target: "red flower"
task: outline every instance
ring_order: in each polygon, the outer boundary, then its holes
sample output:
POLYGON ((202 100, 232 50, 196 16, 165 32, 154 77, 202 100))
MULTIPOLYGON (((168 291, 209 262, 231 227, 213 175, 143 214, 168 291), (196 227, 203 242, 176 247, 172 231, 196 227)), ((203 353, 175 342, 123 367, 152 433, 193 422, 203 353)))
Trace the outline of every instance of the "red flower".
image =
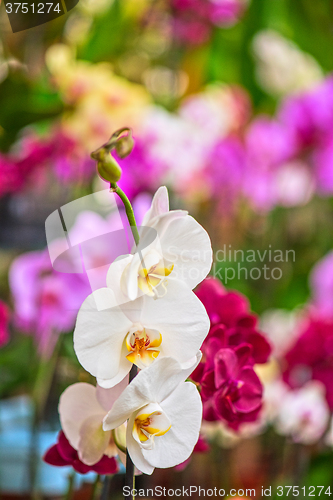
POLYGON ((204 412, 203 415, 205 420, 217 420, 221 419, 226 421, 230 427, 237 429, 241 423, 255 421, 262 406, 262 385, 252 366, 247 364, 251 351, 250 346, 243 345, 235 349, 225 348, 218 351, 214 357, 214 366, 210 369, 205 370, 201 382, 201 394, 203 401, 204 412))
POLYGON ((211 320, 211 329, 202 347, 203 352, 205 353, 207 343, 212 337, 221 340, 220 347, 236 347, 244 343, 252 345, 252 350, 250 363, 266 363, 271 353, 271 348, 270 344, 264 335, 257 330, 257 318, 253 315, 249 313, 249 304, 247 298, 235 291, 227 291, 217 279, 213 278, 206 278, 196 290, 196 294, 203 303, 211 320))
POLYGON ((227 292, 219 281, 213 278, 207 278, 195 292, 205 306, 211 321, 211 329, 202 347, 203 359, 191 376, 201 387, 201 395, 203 402, 203 418, 208 421, 224 420, 230 427, 236 429, 244 422, 252 422, 256 420, 262 406, 262 384, 253 369, 254 363, 265 363, 268 359, 271 352, 271 346, 265 337, 257 329, 257 318, 249 313, 249 304, 246 298, 237 292, 227 292))
POLYGON ((56 444, 51 447, 46 453, 43 458, 44 461, 49 464, 55 466, 72 466, 77 473, 85 474, 91 471, 95 472, 98 474, 114 474, 118 472, 119 468, 116 459, 113 457, 103 456, 100 461, 93 465, 89 466, 85 464, 79 459, 77 451, 71 446, 62 430, 58 436, 58 440, 56 444))
POLYGON ((284 379, 292 388, 298 388, 305 384, 309 379, 317 380, 323 383, 326 388, 326 398, 329 406, 333 411, 333 387, 332 383, 333 377, 333 321, 310 319, 303 332, 294 345, 285 356, 285 364, 284 379))

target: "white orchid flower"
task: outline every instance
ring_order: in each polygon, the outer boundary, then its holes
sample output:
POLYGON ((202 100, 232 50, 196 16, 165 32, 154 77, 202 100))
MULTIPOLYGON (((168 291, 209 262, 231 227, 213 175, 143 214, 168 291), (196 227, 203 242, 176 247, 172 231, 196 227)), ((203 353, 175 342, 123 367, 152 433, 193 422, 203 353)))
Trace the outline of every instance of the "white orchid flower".
POLYGON ((323 435, 327 429, 330 416, 330 411, 325 396, 325 387, 321 382, 312 380, 299 389, 290 390, 284 395, 283 399, 280 403, 279 409, 275 421, 275 426, 278 433, 284 435, 291 436, 294 442, 310 445, 316 443, 323 435))
POLYGON ((97 377, 98 384, 105 388, 110 388, 122 380, 130 370, 133 364, 137 365, 140 369, 146 368, 158 357, 171 356, 181 363, 193 364, 196 355, 209 331, 210 322, 206 311, 202 303, 190 289, 183 283, 176 280, 170 283, 168 294, 163 300, 154 301, 150 297, 144 296, 121 306, 115 305, 115 296, 112 290, 105 287, 94 292, 84 301, 79 311, 74 332, 74 348, 81 365, 94 376, 97 377))
POLYGON ((167 278, 183 281, 191 289, 198 285, 209 273, 212 263, 212 251, 210 239, 204 228, 189 215, 187 211, 179 210, 169 211, 169 202, 167 188, 163 186, 158 189, 153 198, 151 206, 144 217, 140 233, 140 242, 134 254, 119 259, 110 266, 107 276, 107 286, 115 291, 119 305, 129 299, 133 300, 144 294, 157 298, 164 296, 167 292, 167 278), (117 292, 120 283, 120 292, 117 292))
POLYGON ((105 455, 110 457, 115 456, 119 453, 111 432, 103 430, 103 420, 106 414, 112 407, 114 402, 124 390, 128 383, 128 379, 124 379, 123 381, 111 390, 107 390, 85 383, 77 383, 70 386, 64 391, 60 398, 59 407, 59 412, 62 429, 72 447, 78 451, 78 455, 81 461, 87 465, 95 465, 105 455))
POLYGON ((172 467, 185 461, 191 454, 199 436, 202 416, 202 405, 199 393, 195 385, 191 382, 183 382, 191 371, 183 369, 175 359, 167 357, 160 359, 138 374, 117 400, 110 411, 104 419, 103 427, 106 432, 116 428, 128 419, 126 436, 127 450, 135 466, 144 473, 151 475, 155 467, 162 468, 172 467))

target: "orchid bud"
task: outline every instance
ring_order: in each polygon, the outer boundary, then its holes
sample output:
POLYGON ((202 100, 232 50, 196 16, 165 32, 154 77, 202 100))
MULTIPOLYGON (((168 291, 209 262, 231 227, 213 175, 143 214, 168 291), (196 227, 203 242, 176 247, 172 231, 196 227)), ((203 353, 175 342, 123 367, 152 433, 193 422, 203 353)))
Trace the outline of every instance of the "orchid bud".
POLYGON ((127 136, 120 137, 115 143, 115 147, 117 154, 120 158, 124 158, 130 154, 134 146, 134 141, 132 136, 130 132, 127 136))
POLYGON ((115 159, 103 148, 96 153, 92 153, 92 157, 97 160, 97 171, 99 176, 106 181, 112 183, 116 183, 120 179, 122 171, 121 168, 115 159))

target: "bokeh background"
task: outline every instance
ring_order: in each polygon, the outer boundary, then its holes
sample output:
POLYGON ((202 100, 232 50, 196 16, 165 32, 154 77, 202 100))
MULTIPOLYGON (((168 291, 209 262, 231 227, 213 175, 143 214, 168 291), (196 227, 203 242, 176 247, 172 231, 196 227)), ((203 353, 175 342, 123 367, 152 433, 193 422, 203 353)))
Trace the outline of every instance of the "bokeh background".
MULTIPOLYGON (((139 477, 137 485, 173 487, 192 484, 208 488, 256 488, 259 499, 262 485, 272 488, 272 497, 278 498, 276 485, 299 485, 301 497, 307 498, 313 490, 300 490, 304 486, 324 486, 321 496, 328 497, 333 477, 333 433, 331 425, 333 400, 333 78, 333 2, 329 0, 82 0, 69 14, 39 27, 12 34, 4 5, 0 5, 0 454, 0 496, 57 497, 64 495, 90 498, 95 474, 82 475, 42 463, 42 454, 55 442, 59 426, 57 406, 60 394, 71 382, 92 380, 77 362, 71 339, 77 310, 90 289, 83 276, 56 272, 51 265, 46 245, 45 218, 67 202, 108 188, 98 176, 90 152, 102 145, 117 128, 131 126, 136 144, 130 156, 118 160, 124 170, 119 184, 131 199, 139 222, 158 186, 168 186, 172 208, 185 208, 205 227, 211 236, 215 257, 212 275, 223 283, 227 310, 235 326, 241 314, 252 318, 252 328, 263 333, 273 348, 268 361, 262 359, 255 368, 265 388, 262 409, 251 422, 243 422, 236 428, 226 419, 204 420, 201 439, 189 463, 174 470, 156 471, 152 477, 139 477)), ((84 238, 113 221, 86 211, 76 220, 74 230, 84 238)), ((122 472, 112 477, 112 498, 121 498, 122 472)), ((104 248, 91 257, 98 263, 104 248)))

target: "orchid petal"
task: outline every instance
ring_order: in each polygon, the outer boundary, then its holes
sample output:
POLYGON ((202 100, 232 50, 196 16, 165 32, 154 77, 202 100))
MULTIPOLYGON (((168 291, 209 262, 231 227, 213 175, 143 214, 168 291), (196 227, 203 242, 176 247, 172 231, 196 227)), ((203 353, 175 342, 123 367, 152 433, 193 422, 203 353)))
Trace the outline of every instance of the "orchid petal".
POLYGON ((108 446, 111 436, 111 431, 105 432, 102 426, 102 420, 100 415, 93 415, 86 419, 80 428, 80 439, 78 449, 79 458, 87 465, 93 465, 100 461, 103 456, 105 451, 108 446))
POLYGON ((133 462, 137 469, 146 474, 151 475, 154 470, 154 466, 150 465, 144 457, 142 453, 142 448, 134 438, 132 433, 133 425, 134 427, 135 414, 132 414, 128 422, 126 438, 127 448, 129 454, 133 462))
POLYGON ((202 356, 202 352, 198 351, 195 356, 183 363, 181 363, 182 370, 183 372, 184 380, 186 380, 196 368, 199 364, 201 360, 202 356))
POLYGON ((57 444, 55 444, 49 449, 48 449, 43 458, 44 461, 49 464, 55 466, 67 466, 71 464, 71 462, 64 459, 59 452, 57 444))
POLYGON ((174 264, 172 276, 183 281, 192 289, 202 281, 210 271, 212 263, 212 251, 210 239, 208 234, 202 226, 191 216, 187 216, 178 218, 170 222, 164 233, 160 238, 163 252, 163 257, 174 264))
POLYGON ((239 366, 237 356, 233 349, 227 348, 222 348, 216 353, 214 361, 215 369, 215 377, 216 387, 219 388, 226 380, 230 379, 237 379, 239 370, 239 366))
POLYGON ((149 450, 142 449, 142 453, 144 457, 151 466, 162 468, 166 468, 175 466, 189 458, 199 437, 202 415, 202 405, 199 393, 195 385, 190 382, 184 382, 177 387, 170 395, 167 399, 159 404, 171 422, 171 428, 162 437, 155 436, 153 449, 149 450))
POLYGON ((98 416, 101 424, 105 412, 99 403, 96 398, 96 390, 93 385, 85 383, 76 383, 76 384, 69 386, 63 393, 60 398, 59 407, 59 414, 62 428, 70 444, 78 451, 80 438, 80 429, 86 420, 93 416, 98 416))
POLYGON ((97 400, 102 407, 105 411, 109 411, 112 407, 114 403, 118 398, 127 386, 129 382, 127 374, 120 382, 111 388, 106 389, 98 385, 96 387, 96 396, 97 400))
POLYGON ((97 377, 97 381, 98 385, 105 389, 111 388, 120 383, 128 374, 133 364, 128 361, 126 357, 128 353, 125 342, 124 342, 122 346, 119 360, 118 373, 114 377, 110 378, 105 378, 107 379, 97 377))
POLYGON ((172 356, 180 362, 185 362, 196 355, 209 331, 210 324, 208 316, 203 305, 193 292, 183 283, 177 280, 168 280, 167 288, 168 292, 162 300, 153 300, 145 296, 141 316, 141 321, 145 328, 158 330, 162 336, 162 342, 160 346, 161 353, 165 356, 172 356), (178 300, 180 296, 183 300, 178 300))
POLYGON ((181 365, 174 359, 169 357, 158 359, 146 369, 141 371, 127 387, 114 404, 111 410, 105 417, 103 426, 104 430, 110 430, 116 428, 131 416, 131 414, 144 406, 150 402, 160 402, 167 398, 179 383, 183 382, 188 375, 188 370, 183 370, 181 365))
POLYGON ((119 366, 123 344, 125 336, 132 323, 124 314, 119 307, 108 308, 104 308, 108 304, 114 304, 115 297, 112 291, 107 288, 102 288, 90 295, 84 302, 79 311, 76 325, 74 333, 74 348, 78 358, 82 366, 93 375, 101 379, 110 379, 116 376, 119 370, 119 366), (103 309, 98 310, 99 306, 103 309))
POLYGON ((160 186, 156 192, 152 200, 151 206, 145 215, 142 222, 142 226, 150 226, 151 222, 154 218, 163 214, 169 212, 169 200, 168 191, 165 186, 160 186))
POLYGON ((126 269, 132 261, 134 255, 125 255, 117 258, 110 266, 107 273, 106 279, 107 287, 111 289, 114 292, 117 305, 120 305, 129 301, 126 291, 125 272, 126 269))
POLYGON ((94 463, 93 471, 101 475, 106 475, 104 474, 112 475, 117 473, 119 469, 116 459, 112 457, 103 456, 99 462, 95 464, 94 463))

